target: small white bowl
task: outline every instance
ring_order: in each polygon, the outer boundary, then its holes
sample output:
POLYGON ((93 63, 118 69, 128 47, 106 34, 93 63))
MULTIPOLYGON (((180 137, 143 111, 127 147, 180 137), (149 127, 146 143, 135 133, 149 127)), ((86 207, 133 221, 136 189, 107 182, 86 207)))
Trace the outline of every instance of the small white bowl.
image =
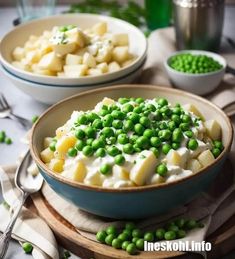
POLYGON ((175 52, 168 57, 165 62, 164 65, 171 82, 175 86, 189 92, 200 95, 204 95, 209 93, 216 89, 225 74, 225 70, 227 65, 225 59, 221 56, 215 53, 206 51, 196 50, 185 50, 183 51, 179 51, 175 52), (211 57, 222 65, 223 67, 219 70, 212 72, 200 74, 193 74, 181 72, 174 69, 170 67, 169 62, 172 57, 181 54, 185 54, 183 53, 187 53, 199 55, 205 55, 211 57))
POLYGON ((66 85, 70 86, 79 85, 85 85, 101 83, 119 78, 130 73, 138 68, 146 57, 147 49, 147 41, 145 35, 136 27, 124 21, 114 18, 102 15, 88 14, 66 14, 62 15, 58 15, 40 19, 31 21, 18 26, 3 37, 0 46, 0 61, 7 70, 13 74, 22 78, 33 82, 51 85, 66 85), (50 30, 55 26, 60 26, 70 24, 78 25, 82 29, 88 28, 101 21, 106 21, 108 25, 108 31, 115 33, 127 33, 129 37, 129 46, 130 52, 137 56, 133 63, 115 72, 105 74, 98 76, 93 76, 78 78, 64 78, 34 74, 17 68, 12 65, 12 52, 16 46, 23 46, 28 39, 30 35, 41 35, 44 30, 50 30))
POLYGON ((101 83, 86 85, 68 86, 70 85, 51 85, 39 83, 32 82, 32 81, 21 78, 15 75, 2 66, 0 64, 0 69, 9 79, 13 84, 23 92, 28 95, 40 102, 48 104, 53 104, 63 99, 86 90, 94 89, 96 88, 120 84, 124 84, 133 83, 140 75, 142 71, 143 67, 145 63, 145 59, 140 66, 135 70, 126 75, 120 77, 116 79, 101 83))

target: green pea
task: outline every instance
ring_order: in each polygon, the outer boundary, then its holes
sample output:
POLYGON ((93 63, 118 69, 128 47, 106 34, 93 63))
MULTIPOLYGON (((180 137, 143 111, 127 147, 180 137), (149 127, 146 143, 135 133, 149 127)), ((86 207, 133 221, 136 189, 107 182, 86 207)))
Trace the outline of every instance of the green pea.
POLYGON ((107 236, 106 232, 103 230, 98 232, 97 231, 96 238, 97 240, 102 243, 105 243, 105 239, 107 236))
POLYGON ((129 254, 133 255, 137 253, 136 245, 132 243, 131 243, 127 246, 126 250, 129 254))
POLYGON ((111 166, 109 164, 105 164, 100 167, 100 172, 105 175, 109 174, 110 172, 111 174, 111 166))
POLYGON ((168 153, 171 149, 172 148, 170 144, 164 144, 162 147, 162 151, 164 154, 168 154, 168 153))
POLYGON ((202 222, 198 222, 197 225, 197 227, 202 228, 205 226, 202 222))
POLYGON ((175 143, 175 142, 171 144, 172 148, 175 150, 179 149, 180 147, 180 143, 175 143))
POLYGON ((157 159, 159 156, 159 152, 157 148, 155 147, 151 147, 150 149, 154 154, 156 157, 157 159))
POLYGON ((221 152, 221 150, 217 148, 213 148, 212 151, 212 153, 216 159, 220 154, 221 152))
POLYGON ((75 136, 77 139, 81 139, 85 138, 85 132, 81 129, 77 129, 75 132, 75 136))
POLYGON ((101 116, 104 116, 110 113, 109 112, 109 111, 103 108, 99 111, 99 115, 101 116))
POLYGON ((176 239, 176 233, 173 231, 169 231, 165 232, 164 236, 165 240, 172 240, 176 239))
POLYGON ((126 104, 125 107, 124 105, 122 111, 126 113, 133 111, 134 107, 130 104, 126 104))
POLYGON ((164 239, 165 231, 163 228, 158 228, 160 229, 157 229, 155 234, 157 239, 160 240, 164 239))
POLYGON ((157 173, 161 176, 163 177, 166 176, 168 170, 166 165, 162 163, 160 164, 156 167, 156 173, 157 173))
POLYGON ((119 154, 120 152, 120 150, 115 146, 110 146, 107 148, 107 152, 110 156, 114 156, 113 157, 119 154))
POLYGON ((148 137, 146 138, 150 138, 153 137, 155 133, 154 130, 150 129, 146 129, 143 134, 143 136, 148 137))
POLYGON ((92 147, 95 151, 96 150, 100 148, 104 148, 105 146, 105 142, 101 139, 95 139, 92 143, 92 147))
POLYGON ((142 237, 142 233, 140 229, 133 229, 132 232, 132 237, 142 238, 140 237, 142 237))
POLYGON ((160 138, 156 137, 151 137, 150 142, 150 144, 154 147, 159 147, 161 145, 161 141, 160 138))
POLYGON ((193 229, 197 227, 197 223, 194 219, 190 219, 186 221, 185 226, 187 229, 193 229))
POLYGON ((185 131, 184 133, 188 138, 192 138, 193 137, 193 133, 190 129, 189 131, 185 131))
POLYGON ((120 134, 117 139, 118 143, 121 144, 127 144, 129 141, 129 139, 127 135, 125 134, 120 134))
POLYGON ((190 139, 187 144, 187 147, 191 150, 196 150, 198 147, 198 143, 196 139, 190 139))
POLYGON ((129 239, 132 235, 132 230, 130 229, 124 229, 123 232, 124 233, 128 235, 129 237, 129 239))
POLYGON ((144 126, 139 123, 137 124, 135 124, 134 129, 135 133, 139 135, 142 135, 145 129, 144 126))
POLYGON ((183 238, 187 235, 186 234, 185 230, 181 229, 180 228, 177 232, 177 238, 180 238, 178 239, 183 238))
POLYGON ((112 114, 113 118, 123 120, 125 117, 126 116, 125 113, 120 111, 114 110, 113 112, 112 110, 111 116, 112 114))
POLYGON ((103 124, 101 120, 99 119, 95 119, 92 124, 92 127, 96 129, 102 129, 103 128, 103 124))
POLYGON ((191 117, 190 116, 185 114, 185 115, 182 116, 182 121, 185 123, 190 123, 191 121, 191 117))
POLYGON ((171 137, 171 131, 167 129, 163 130, 162 129, 159 133, 161 139, 164 140, 169 140, 171 137))
POLYGON ((24 251, 26 254, 30 254, 32 252, 33 248, 32 244, 28 242, 24 242, 22 245, 22 247, 24 251))
POLYGON ((121 240, 117 238, 116 238, 114 239, 113 239, 112 243, 112 247, 117 248, 115 249, 120 249, 122 246, 122 240, 121 240))
POLYGON ((157 102, 160 107, 162 107, 168 105, 168 101, 164 98, 160 98, 157 102))
POLYGON ((90 126, 86 128, 85 127, 84 131, 87 137, 90 138, 95 138, 96 134, 96 130, 92 127, 90 126))
POLYGON ((119 239, 123 242, 128 240, 129 238, 129 236, 125 233, 121 233, 118 235, 118 239, 119 239))
POLYGON ((113 234, 108 234, 105 239, 105 242, 106 244, 111 246, 112 245, 112 241, 115 239, 115 235, 113 234))
POLYGON ((73 148, 69 148, 68 151, 68 156, 73 157, 75 157, 77 154, 77 149, 73 148))
POLYGON ((134 151, 133 145, 129 143, 128 143, 124 145, 123 148, 123 152, 127 154, 132 154, 134 151))
POLYGON ((140 148, 146 149, 149 145, 149 141, 147 137, 144 136, 140 136, 136 141, 137 146, 140 148))
POLYGON ((125 162, 125 157, 122 155, 120 154, 116 156, 115 159, 115 164, 120 165, 124 164, 125 162))
POLYGON ((168 124, 168 128, 172 131, 177 127, 176 123, 173 121, 169 121, 168 124))
POLYGON ((82 150, 85 145, 85 141, 83 140, 79 140, 77 141, 75 146, 77 150, 82 151, 82 150))
POLYGON ((222 151, 224 149, 223 145, 221 141, 215 140, 213 143, 215 148, 217 148, 222 151))
POLYGON ((177 125, 179 125, 181 122, 180 116, 176 114, 174 114, 171 116, 171 120, 177 125))
POLYGON ((169 225, 168 231, 172 231, 177 232, 179 231, 179 227, 175 225, 171 225, 170 227, 169 225))
MULTIPOLYGON (((174 115, 176 115, 181 115, 182 110, 181 109, 181 108, 177 106, 178 107, 174 107, 172 110, 173 114, 172 117, 172 119, 174 115)), ((178 116, 179 120, 181 118, 178 116)), ((176 118, 175 116, 174 118, 176 118)), ((178 119, 177 118, 177 120, 178 120, 178 119)))
POLYGON ((0 131, 0 143, 6 142, 5 141, 6 135, 5 131, 0 131))
POLYGON ((86 145, 91 146, 94 140, 93 138, 88 138, 86 141, 86 145))
POLYGON ((96 120, 96 119, 100 119, 100 118, 96 113, 90 112, 92 113, 87 114, 87 117, 90 122, 92 122, 96 120))
POLYGON ((112 126, 112 124, 113 120, 114 120, 112 115, 110 114, 108 114, 104 116, 103 121, 103 127, 108 127, 112 126))
POLYGON ((95 156, 98 157, 105 157, 106 153, 105 149, 103 148, 98 148, 96 152, 95 151, 95 156))
POLYGON ((144 240, 145 239, 141 238, 137 240, 135 244, 136 244, 136 246, 138 249, 143 251, 144 249, 144 240))
POLYGON ((131 241, 133 241, 131 242, 135 244, 138 240, 140 238, 136 237, 133 237, 131 241))
POLYGON ((5 138, 5 143, 8 145, 12 144, 12 139, 8 137, 5 138))
POLYGON ((173 131, 172 136, 172 141, 178 143, 180 143, 181 142, 183 138, 183 134, 181 129, 177 128, 173 131))
POLYGON ((92 156, 93 152, 93 150, 91 146, 84 146, 82 149, 83 154, 86 156, 92 156))
POLYGON ((128 98, 119 98, 118 101, 120 104, 124 104, 130 101, 128 98))
POLYGON ((77 122, 82 125, 86 125, 88 123, 88 119, 86 115, 80 115, 82 116, 78 117, 77 122))
POLYGON ((122 249, 125 250, 127 249, 127 246, 132 242, 128 241, 124 241, 122 244, 122 249))
POLYGON ((144 235, 144 240, 149 242, 153 242, 154 240, 154 234, 151 232, 146 232, 144 235))
POLYGON ((175 220, 175 224, 180 228, 183 228, 185 223, 185 220, 182 218, 177 219, 175 220))
POLYGON ((56 142, 54 141, 52 141, 49 146, 49 149, 54 152, 56 149, 56 142))
POLYGON ((107 127, 104 127, 102 131, 102 133, 106 138, 114 136, 114 132, 111 128, 107 127))
POLYGON ((123 129, 127 131, 128 132, 133 130, 134 128, 134 124, 131 120, 128 120, 124 121, 123 125, 123 129))
POLYGON ((31 123, 36 123, 39 117, 40 116, 34 115, 31 120, 33 122, 31 123))
POLYGON ((118 231, 117 232, 117 228, 115 226, 111 225, 112 226, 107 227, 106 231, 107 235, 112 234, 116 236, 118 231))
POLYGON ((128 117, 134 124, 139 122, 139 120, 140 116, 136 113, 132 113, 132 115, 131 113, 129 117, 128 115, 128 117))
POLYGON ((190 123, 181 123, 179 126, 181 130, 185 131, 189 130, 190 125, 188 124, 190 123))
POLYGON ((123 126, 123 122, 120 120, 115 120, 112 122, 112 126, 116 129, 121 129, 123 126))
POLYGON ((133 230, 136 228, 135 224, 132 222, 127 222, 125 225, 125 229, 132 231, 133 230))
POLYGON ((141 117, 139 121, 140 123, 141 124, 145 127, 149 127, 151 123, 150 119, 147 117, 141 117))

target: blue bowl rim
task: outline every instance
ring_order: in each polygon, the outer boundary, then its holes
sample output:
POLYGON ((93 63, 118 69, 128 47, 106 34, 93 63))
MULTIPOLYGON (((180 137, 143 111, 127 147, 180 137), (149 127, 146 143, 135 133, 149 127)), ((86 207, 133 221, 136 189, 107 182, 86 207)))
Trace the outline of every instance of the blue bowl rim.
POLYGON ((158 189, 166 188, 172 186, 179 184, 200 176, 205 173, 208 173, 209 169, 214 168, 218 163, 224 159, 229 152, 231 147, 234 133, 233 128, 231 122, 226 114, 216 105, 212 103, 206 99, 188 92, 176 89, 171 88, 167 88, 163 86, 150 85, 138 84, 127 84, 125 85, 119 85, 101 88, 85 91, 67 98, 55 104, 49 108, 41 115, 37 121, 33 126, 31 131, 30 142, 30 151, 33 159, 36 163, 39 168, 45 173, 54 179, 64 184, 82 189, 93 191, 105 192, 116 193, 126 193, 135 192, 152 191, 158 189), (38 126, 41 120, 51 112, 58 106, 62 105, 72 99, 86 95, 94 94, 98 92, 107 91, 111 91, 117 89, 126 89, 127 87, 136 90, 136 88, 141 88, 147 90, 152 90, 154 89, 159 90, 163 88, 167 92, 172 92, 176 94, 185 95, 211 106, 224 117, 229 130, 228 138, 229 138, 228 144, 224 148, 224 149, 221 153, 215 160, 213 163, 205 167, 201 170, 195 174, 190 175, 172 182, 157 184, 146 185, 142 186, 116 188, 93 186, 87 185, 83 183, 76 182, 64 177, 59 174, 54 172, 47 167, 41 160, 39 155, 37 155, 36 147, 34 144, 34 138, 35 130, 38 126))
POLYGON ((28 83, 34 84, 38 86, 51 87, 69 88, 90 87, 94 86, 95 87, 101 85, 101 86, 105 84, 113 84, 115 81, 124 79, 130 76, 135 73, 143 67, 146 61, 146 56, 145 58, 141 64, 134 70, 127 74, 117 78, 107 81, 95 84, 91 84, 75 85, 59 85, 53 84, 47 85, 49 84, 40 83, 29 80, 27 80, 19 76, 14 74, 7 69, 3 64, 1 64, 1 68, 3 69, 5 73, 9 74, 9 75, 18 79, 24 81, 28 83))

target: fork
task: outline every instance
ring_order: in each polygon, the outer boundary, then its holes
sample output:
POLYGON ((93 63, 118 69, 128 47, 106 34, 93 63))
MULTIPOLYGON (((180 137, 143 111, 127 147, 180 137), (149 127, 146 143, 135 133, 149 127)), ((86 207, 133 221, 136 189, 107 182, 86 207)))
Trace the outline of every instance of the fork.
POLYGON ((28 120, 19 116, 14 114, 12 111, 10 106, 6 99, 2 93, 0 93, 0 118, 9 118, 19 123, 24 127, 26 128, 30 128, 32 125, 32 123, 28 120))

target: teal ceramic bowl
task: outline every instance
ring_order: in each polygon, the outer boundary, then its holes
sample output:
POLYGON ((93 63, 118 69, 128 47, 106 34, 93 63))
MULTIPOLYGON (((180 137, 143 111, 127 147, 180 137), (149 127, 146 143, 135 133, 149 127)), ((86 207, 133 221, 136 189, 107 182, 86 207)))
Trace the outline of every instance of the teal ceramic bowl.
POLYGON ((68 201, 74 204, 83 210, 101 216, 119 219, 130 219, 145 218, 164 213, 177 206, 184 204, 189 201, 204 190, 206 190, 218 173, 222 168, 230 149, 233 136, 233 132, 231 124, 228 118, 223 111, 213 104, 202 98, 186 92, 178 90, 148 85, 123 85, 117 86, 102 88, 81 93, 60 102, 50 108, 42 115, 34 126, 32 131, 30 147, 32 156, 45 180, 55 192, 68 201), (172 104, 177 103, 185 104, 190 103, 195 105, 202 112, 206 119, 212 118, 216 118, 222 127, 222 140, 225 148, 218 158, 212 164, 195 174, 171 183, 166 183, 159 185, 151 185, 139 187, 123 188, 116 189, 90 186, 80 183, 75 182, 49 170, 46 166, 40 159, 40 152, 43 148, 43 139, 47 136, 53 136, 56 129, 67 121, 73 110, 87 110, 92 108, 105 97, 116 99, 120 97, 134 97, 153 98, 159 96, 167 98, 172 104))

